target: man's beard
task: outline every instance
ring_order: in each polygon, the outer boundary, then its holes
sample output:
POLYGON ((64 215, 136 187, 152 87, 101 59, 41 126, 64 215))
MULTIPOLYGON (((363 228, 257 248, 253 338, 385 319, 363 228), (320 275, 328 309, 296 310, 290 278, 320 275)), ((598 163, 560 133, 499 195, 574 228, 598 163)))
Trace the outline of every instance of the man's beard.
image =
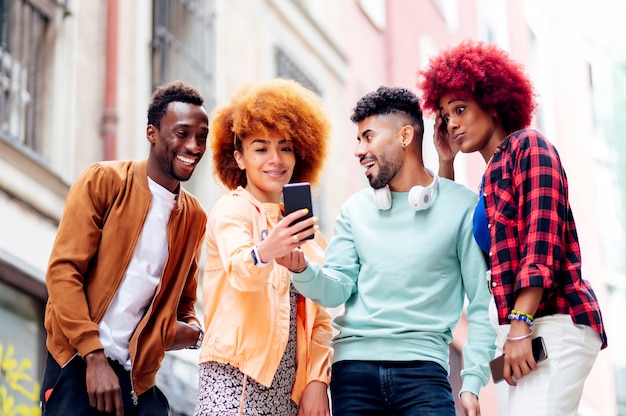
POLYGON ((382 160, 382 164, 380 159, 378 163, 379 168, 379 172, 376 177, 372 176, 368 177, 369 183, 372 188, 377 189, 381 188, 389 184, 390 181, 394 178, 397 173, 399 169, 398 164, 386 160, 382 160))

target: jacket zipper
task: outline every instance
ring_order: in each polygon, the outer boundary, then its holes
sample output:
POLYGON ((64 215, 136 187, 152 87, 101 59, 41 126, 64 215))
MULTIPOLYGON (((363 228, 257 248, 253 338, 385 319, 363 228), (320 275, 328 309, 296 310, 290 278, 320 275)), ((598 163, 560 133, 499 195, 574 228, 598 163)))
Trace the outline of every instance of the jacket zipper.
MULTIPOLYGON (((149 307, 146 312, 144 318, 150 316, 154 305, 154 302, 159 293, 161 289, 162 285, 163 274, 166 268, 168 262, 169 256, 169 238, 168 241, 168 249, 162 272, 161 273, 160 279, 149 307)), ((133 405, 138 406, 139 403, 138 396, 135 391, 134 387, 133 376, 134 364, 134 360, 131 359, 130 379, 131 391, 131 396, 133 403, 133 405)), ((143 327, 137 335, 135 342, 135 355, 137 354, 138 348, 138 341, 140 337, 143 327)))

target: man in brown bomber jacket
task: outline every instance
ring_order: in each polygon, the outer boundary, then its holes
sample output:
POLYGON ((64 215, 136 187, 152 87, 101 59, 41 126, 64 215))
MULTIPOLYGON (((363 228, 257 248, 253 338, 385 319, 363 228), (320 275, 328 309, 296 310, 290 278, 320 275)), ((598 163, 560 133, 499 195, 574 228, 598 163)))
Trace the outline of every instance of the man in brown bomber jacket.
POLYGON ((180 186, 180 181, 188 180, 205 151, 208 132, 208 118, 200 93, 180 81, 156 89, 148 111, 147 139, 151 143, 148 159, 140 161, 118 161, 94 163, 80 176, 70 189, 50 259, 46 279, 49 296, 45 316, 48 355, 41 391, 42 415, 89 415, 105 412, 117 415, 169 415, 169 404, 156 385, 156 375, 166 350, 198 347, 203 334, 194 309, 198 279, 200 253, 206 225, 206 214, 200 203, 180 186))

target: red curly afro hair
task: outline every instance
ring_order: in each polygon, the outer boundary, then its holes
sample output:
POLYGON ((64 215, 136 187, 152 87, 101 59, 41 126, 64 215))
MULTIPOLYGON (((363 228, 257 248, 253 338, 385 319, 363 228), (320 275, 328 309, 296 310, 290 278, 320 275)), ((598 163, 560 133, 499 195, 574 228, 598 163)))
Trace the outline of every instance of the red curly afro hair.
POLYGON ((439 100, 445 95, 451 94, 474 99, 484 111, 496 112, 508 134, 529 126, 536 106, 532 83, 526 75, 521 64, 516 62, 504 51, 495 45, 477 41, 465 40, 455 47, 450 48, 431 58, 426 69, 418 72, 419 80, 417 86, 422 92, 423 110, 428 113, 439 114, 440 108, 439 100))
POLYGON ((211 116, 210 137, 210 145, 213 152, 214 173, 227 188, 234 189, 247 184, 246 173, 238 167, 233 154, 236 148, 241 151, 241 140, 252 135, 268 136, 273 133, 292 141, 294 145, 296 162, 291 182, 310 182, 313 186, 318 184, 327 152, 331 125, 323 109, 323 103, 319 96, 295 81, 279 78, 254 85, 250 84, 242 88, 232 96, 229 103, 216 109, 211 116))

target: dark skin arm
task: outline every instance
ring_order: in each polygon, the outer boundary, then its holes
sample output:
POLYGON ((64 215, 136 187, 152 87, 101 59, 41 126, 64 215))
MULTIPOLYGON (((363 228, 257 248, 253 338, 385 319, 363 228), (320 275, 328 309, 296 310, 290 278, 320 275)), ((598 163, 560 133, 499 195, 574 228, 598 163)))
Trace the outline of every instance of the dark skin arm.
POLYGON ((109 413, 114 411, 116 416, 123 416, 124 412, 124 408, 119 380, 109 363, 105 355, 103 350, 97 350, 86 355, 84 358, 86 365, 86 383, 90 406, 99 411, 109 413))
MULTIPOLYGON (((508 384, 512 386, 517 386, 516 381, 527 375, 536 369, 537 365, 532 354, 532 339, 529 337, 522 340, 512 341, 508 341, 504 344, 505 362, 503 373, 505 379, 508 384)), ((520 290, 515 302, 514 309, 526 312, 534 315, 542 297, 544 289, 539 287, 531 287, 520 290)), ((525 335, 530 332, 530 328, 526 323, 516 320, 512 320, 509 335, 511 337, 517 337, 525 335)))
POLYGON ((197 326, 180 321, 178 321, 177 326, 176 335, 173 344, 167 350, 178 350, 182 349, 187 348, 194 345, 198 339, 200 334, 200 330, 197 326))

